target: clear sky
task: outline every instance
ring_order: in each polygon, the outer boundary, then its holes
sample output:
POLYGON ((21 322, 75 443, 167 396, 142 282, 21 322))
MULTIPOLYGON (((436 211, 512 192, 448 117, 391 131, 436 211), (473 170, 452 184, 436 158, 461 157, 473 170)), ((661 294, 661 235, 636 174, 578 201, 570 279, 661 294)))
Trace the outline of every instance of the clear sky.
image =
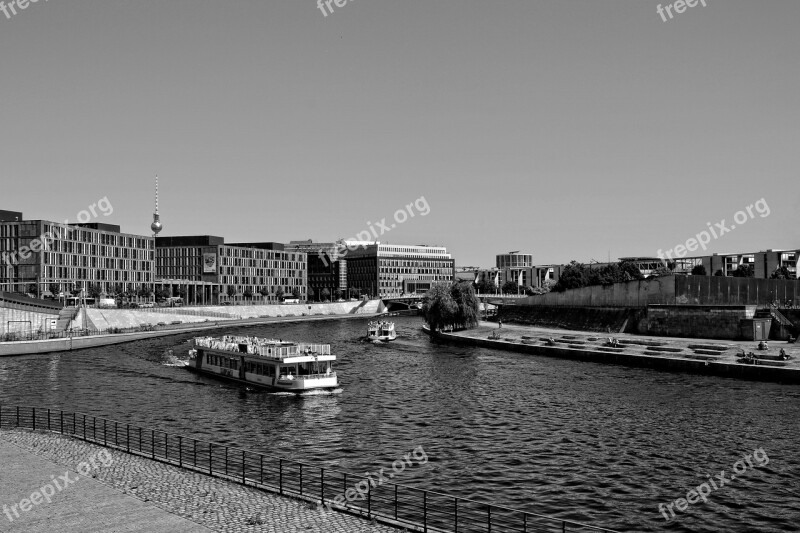
POLYGON ((152 216, 154 174, 160 174, 163 235, 214 234, 235 241, 329 240, 354 236, 385 217, 390 228, 396 211, 424 196, 428 208, 378 237, 393 244, 446 244, 459 265, 494 266, 494 255, 516 249, 532 253, 537 263, 652 254, 672 248, 724 218, 728 227, 735 213, 763 198, 770 209, 710 243, 709 253, 799 247, 800 179, 800 3, 796 0, 708 0, 664 22, 657 12, 659 2, 647 0, 352 0, 324 16, 313 0, 210 1, 204 0, 40 0, 8 18, 0 12, 0 209, 24 211, 26 218, 68 219, 107 196, 115 212, 97 220, 121 225, 124 232, 148 234, 152 216))

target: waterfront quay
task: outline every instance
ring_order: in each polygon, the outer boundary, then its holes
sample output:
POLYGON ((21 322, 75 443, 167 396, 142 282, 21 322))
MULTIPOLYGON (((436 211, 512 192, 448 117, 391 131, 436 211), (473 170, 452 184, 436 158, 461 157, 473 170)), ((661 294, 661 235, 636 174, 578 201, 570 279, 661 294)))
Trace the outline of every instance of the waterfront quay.
MULTIPOLYGON (((70 331, 59 331, 42 334, 29 334, 20 340, 0 342, 0 357, 8 356, 58 352, 121 344, 146 339, 219 329, 277 323, 289 323, 309 321, 323 321, 341 319, 362 319, 384 314, 384 307, 379 299, 358 304, 315 304, 307 306, 244 306, 235 308, 236 313, 222 313, 215 307, 203 307, 164 309, 156 310, 88 309, 85 313, 87 318, 77 326, 87 328, 70 331)), ((0 317, 4 310, 0 306, 0 317)))
POLYGON ((642 367, 755 380, 800 383, 800 349, 797 344, 772 341, 767 350, 758 350, 758 341, 725 341, 706 339, 643 336, 617 333, 607 334, 507 324, 499 328, 497 323, 481 322, 478 327, 470 330, 442 333, 437 333, 433 336, 442 341, 523 353, 603 363, 642 367), (740 363, 742 352, 757 354, 758 364, 740 363), (781 361, 779 353, 782 348, 790 358, 781 361), (609 345, 610 338, 616 340, 617 346, 609 345))
POLYGON ((0 504, 5 506, 0 517, 0 531, 26 532, 69 531, 94 532, 121 531, 140 531, 171 533, 216 531, 229 532, 392 533, 399 529, 343 513, 321 513, 315 505, 152 460, 144 457, 106 448, 61 434, 23 429, 1 429, 0 434, 0 459, 3 465, 3 481, 0 485, 0 504), (72 484, 58 483, 61 490, 43 489, 65 474, 72 484), (80 465, 97 457, 94 468, 83 469, 80 465), (31 495, 35 492, 48 494, 49 501, 31 495), (80 471, 91 470, 85 478, 80 471))
MULTIPOLYGON (((95 524, 95 520, 66 506, 40 516, 31 510, 43 509, 68 492, 76 509, 98 495, 96 489, 91 496, 68 490, 79 481, 92 478, 215 531, 319 531, 332 532, 387 531, 402 527, 404 531, 489 533, 494 531, 580 531, 615 532, 604 528, 498 506, 395 483, 326 468, 308 463, 248 451, 78 413, 39 408, 0 405, 0 458, 13 474, 5 479, 0 498, 12 502, 1 510, 10 523, 30 517, 32 531, 39 531, 38 522, 47 522, 60 515, 72 516, 79 531, 93 530, 79 526, 84 520, 95 524), (47 480, 42 458, 54 461, 53 470, 66 466, 65 474, 47 480), (33 479, 33 487, 14 494, 33 479), (272 492, 265 501, 260 494, 272 492), (30 453, 40 456, 31 460, 30 453)), ((128 529, 155 516, 156 521, 174 522, 161 524, 154 531, 195 531, 191 524, 169 518, 129 499, 102 498, 112 521, 128 529), (126 510, 135 516, 126 524, 126 510)), ((414 452, 414 459, 429 461, 421 447, 414 452)), ((80 488, 98 489, 85 481, 80 488)), ((394 463, 389 478, 399 471, 394 463)))

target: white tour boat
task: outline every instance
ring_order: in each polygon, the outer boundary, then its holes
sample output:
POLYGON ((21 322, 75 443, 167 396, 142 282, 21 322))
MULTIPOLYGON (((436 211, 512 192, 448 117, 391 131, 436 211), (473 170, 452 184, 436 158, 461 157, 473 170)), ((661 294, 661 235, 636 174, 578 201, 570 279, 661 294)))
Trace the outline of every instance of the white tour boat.
POLYGON ((187 366, 190 370, 231 380, 245 384, 283 391, 301 392, 313 389, 335 389, 338 385, 338 378, 331 364, 337 357, 331 354, 330 345, 299 343, 253 337, 224 336, 220 338, 208 337, 195 338, 187 366))
POLYGON ((386 342, 394 340, 397 337, 395 329, 395 325, 393 322, 381 321, 371 322, 368 325, 368 329, 367 340, 372 341, 382 341, 386 342))

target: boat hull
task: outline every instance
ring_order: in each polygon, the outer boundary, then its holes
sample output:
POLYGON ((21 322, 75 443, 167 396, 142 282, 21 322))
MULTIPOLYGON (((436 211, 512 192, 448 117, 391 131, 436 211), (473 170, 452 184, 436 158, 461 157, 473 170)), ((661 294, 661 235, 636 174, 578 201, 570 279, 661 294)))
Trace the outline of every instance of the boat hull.
POLYGON ((330 378, 317 379, 313 386, 302 386, 309 383, 302 383, 310 380, 292 380, 297 382, 292 385, 288 384, 284 385, 280 382, 274 385, 257 381, 245 380, 240 379, 232 375, 227 375, 217 372, 208 370, 204 368, 198 369, 190 364, 185 367, 190 371, 199 375, 209 376, 222 379, 226 381, 248 386, 255 387, 269 391, 280 391, 300 393, 315 390, 333 390, 339 388, 338 377, 334 376, 330 378))

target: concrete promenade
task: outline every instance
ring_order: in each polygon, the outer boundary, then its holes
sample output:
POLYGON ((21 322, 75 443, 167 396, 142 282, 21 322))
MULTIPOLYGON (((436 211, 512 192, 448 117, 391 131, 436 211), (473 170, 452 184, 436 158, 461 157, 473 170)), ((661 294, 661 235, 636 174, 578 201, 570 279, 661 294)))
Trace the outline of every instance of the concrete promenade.
POLYGON ((119 344, 145 339, 184 334, 188 332, 198 332, 275 323, 285 323, 350 319, 363 319, 378 316, 384 313, 367 313, 363 314, 292 316, 282 317, 250 318, 201 322, 171 326, 153 331, 107 334, 88 336, 80 336, 43 340, 4 342, 0 342, 0 357, 67 351, 119 344))
POLYGON ((711 339, 695 339, 668 337, 654 337, 615 333, 611 334, 517 325, 504 323, 501 329, 495 322, 481 322, 476 329, 436 335, 444 341, 524 353, 623 365, 645 367, 757 380, 800 383, 800 345, 770 340, 768 351, 759 351, 755 341, 723 341, 711 339), (757 365, 739 363, 742 350, 777 359, 781 347, 792 358, 786 361, 761 359, 757 365), (619 344, 616 348, 606 345, 609 337, 616 338, 619 344), (495 339, 488 338, 494 334, 500 337, 495 339))
POLYGON ((397 529, 338 512, 322 514, 309 504, 137 456, 91 444, 59 434, 18 429, 0 429, 0 507, 0 531, 19 532, 111 532, 134 531, 171 533, 217 531, 226 532, 397 533, 397 529), (47 493, 50 501, 34 496, 34 492, 47 493), (60 490, 52 488, 56 481, 60 490), (20 501, 28 511, 22 510, 20 501))

